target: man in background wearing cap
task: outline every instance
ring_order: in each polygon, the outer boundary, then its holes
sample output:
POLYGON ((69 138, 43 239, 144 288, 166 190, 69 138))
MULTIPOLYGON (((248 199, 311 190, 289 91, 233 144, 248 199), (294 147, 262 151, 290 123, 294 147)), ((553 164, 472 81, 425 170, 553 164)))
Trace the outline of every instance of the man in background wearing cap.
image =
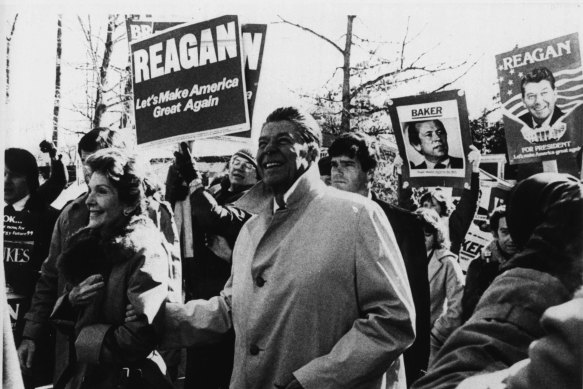
MULTIPOLYGON (((29 308, 42 263, 48 252, 53 228, 59 212, 50 206, 39 192, 39 170, 35 157, 25 149, 10 148, 5 151, 4 198, 5 203, 4 212, 4 265, 6 278, 8 299, 10 304, 13 323, 13 329, 16 345, 21 341, 24 324, 24 314, 29 308)), ((39 352, 37 356, 43 359, 32 376, 28 374, 24 376, 26 388, 50 383, 52 363, 47 363, 51 354, 51 340, 45 337, 44 341, 39 343, 39 352)))
MULTIPOLYGON (((231 205, 247 192, 258 180, 256 160, 249 149, 242 149, 233 154, 229 162, 227 177, 218 186, 219 190, 205 189, 192 162, 191 156, 187 146, 181 143, 182 153, 176 153, 176 167, 180 176, 189 187, 189 202, 192 225, 191 231, 186 224, 181 239, 183 247, 183 272, 185 281, 186 301, 194 299, 208 299, 219 295, 231 273, 231 250, 242 226, 251 214, 231 205)), ((187 350, 186 378, 185 387, 214 388, 228 388, 233 364, 234 342, 234 333, 232 329, 219 344, 192 347, 187 350)), ((177 209, 176 213, 178 222, 180 213, 177 209)))

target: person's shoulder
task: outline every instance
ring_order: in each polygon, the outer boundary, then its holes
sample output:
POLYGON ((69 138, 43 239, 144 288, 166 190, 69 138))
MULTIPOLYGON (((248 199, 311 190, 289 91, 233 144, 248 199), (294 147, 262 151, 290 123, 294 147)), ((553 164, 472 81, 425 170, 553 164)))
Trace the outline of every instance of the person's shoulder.
POLYGON ((371 212, 374 211, 383 213, 382 209, 378 204, 367 197, 357 194, 341 190, 331 187, 327 187, 323 193, 322 200, 319 204, 320 204, 336 214, 351 213, 357 214, 363 211, 371 212))
POLYGON ((422 162, 417 165, 410 161, 409 164, 411 169, 426 169, 427 167, 427 165, 425 161, 422 162))

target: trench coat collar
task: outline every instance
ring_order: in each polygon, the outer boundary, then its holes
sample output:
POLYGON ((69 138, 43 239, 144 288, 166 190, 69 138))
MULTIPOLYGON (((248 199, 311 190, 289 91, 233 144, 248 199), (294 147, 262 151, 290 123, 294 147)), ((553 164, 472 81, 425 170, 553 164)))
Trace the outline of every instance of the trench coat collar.
MULTIPOLYGON (((313 163, 311 167, 303 174, 298 179, 297 186, 287 199, 286 208, 290 210, 301 208, 308 202, 326 190, 326 185, 321 181, 318 169, 317 164, 313 163)), ((273 191, 262 180, 254 186, 243 196, 232 205, 242 209, 252 214, 259 214, 267 212, 272 213, 274 197, 273 191)))

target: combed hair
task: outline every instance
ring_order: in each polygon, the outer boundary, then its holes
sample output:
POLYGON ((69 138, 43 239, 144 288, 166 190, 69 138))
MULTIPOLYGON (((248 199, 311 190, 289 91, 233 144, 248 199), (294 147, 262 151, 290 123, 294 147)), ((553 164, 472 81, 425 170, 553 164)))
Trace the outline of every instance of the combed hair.
POLYGON ((24 149, 16 148, 10 148, 5 150, 5 167, 17 174, 24 175, 29 192, 31 194, 35 193, 39 187, 39 169, 35 158, 32 153, 24 149))
POLYGON ((447 235, 445 226, 442 220, 435 210, 423 207, 416 210, 415 212, 418 216, 422 224, 424 231, 430 232, 434 234, 435 239, 433 248, 444 249, 449 249, 450 245, 450 242, 447 235))
POLYGON ((378 154, 371 137, 363 133, 346 133, 337 138, 330 147, 328 151, 330 157, 346 156, 350 158, 356 158, 359 162, 364 172, 376 169, 378 162, 378 154))
POLYGON ((529 72, 522 78, 521 83, 521 93, 523 98, 525 94, 525 85, 528 83, 537 83, 547 79, 551 85, 552 89, 555 89, 555 79, 553 74, 548 68, 544 67, 540 67, 534 69, 529 72))
POLYGON ((278 108, 269 114, 263 126, 269 123, 281 121, 288 121, 293 123, 299 131, 302 138, 308 145, 312 145, 319 150, 322 144, 322 135, 321 128, 312 115, 295 107, 290 106, 288 107, 284 107, 278 108))
POLYGON ((148 170, 144 162, 138 159, 136 155, 127 153, 121 149, 107 148, 98 151, 87 158, 86 164, 93 173, 98 172, 106 176, 117 190, 120 201, 127 205, 138 205, 136 214, 142 213, 145 210, 146 186, 145 182, 148 176, 148 170))

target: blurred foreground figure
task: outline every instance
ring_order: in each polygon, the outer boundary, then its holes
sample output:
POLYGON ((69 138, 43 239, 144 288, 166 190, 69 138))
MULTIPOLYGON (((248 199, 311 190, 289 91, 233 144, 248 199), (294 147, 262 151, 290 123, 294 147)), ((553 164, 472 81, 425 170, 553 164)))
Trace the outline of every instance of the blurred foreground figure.
POLYGON ((559 305, 569 300, 582 283, 583 229, 583 188, 580 182, 572 176, 555 173, 540 173, 517 184, 511 193, 507 211, 507 222, 513 242, 524 249, 507 262, 501 269, 501 275, 497 277, 481 298, 473 315, 468 322, 453 333, 438 354, 435 362, 426 376, 415 383, 415 388, 455 388, 463 379, 477 374, 505 369, 528 357, 529 344, 545 335, 546 321, 540 322, 543 312, 552 306, 559 305))

